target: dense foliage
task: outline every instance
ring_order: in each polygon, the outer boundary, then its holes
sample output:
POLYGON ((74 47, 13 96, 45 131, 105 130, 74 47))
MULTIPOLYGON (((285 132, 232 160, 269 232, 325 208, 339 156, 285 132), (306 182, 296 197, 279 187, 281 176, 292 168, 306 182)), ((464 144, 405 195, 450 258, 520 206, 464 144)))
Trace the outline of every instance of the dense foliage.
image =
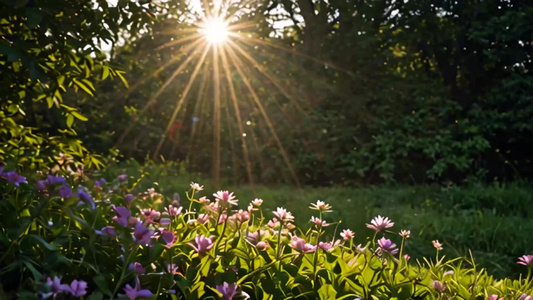
POLYGON ((143 191, 138 188, 138 181, 124 174, 108 182, 102 178, 92 180, 85 175, 76 173, 66 176, 31 174, 31 180, 11 170, 2 169, 0 183, 4 191, 10 191, 0 209, 2 254, 0 260, 1 297, 35 299, 39 297, 84 297, 88 299, 119 298, 135 299, 153 297, 175 299, 242 299, 287 298, 298 297, 304 299, 389 299, 396 297, 403 299, 469 299, 502 297, 527 299, 533 291, 531 274, 533 255, 522 255, 517 262, 528 269, 528 275, 518 280, 494 280, 470 258, 445 259, 439 252, 445 246, 433 239, 436 257, 413 262, 409 256, 410 249, 404 245, 411 234, 410 230, 393 231, 394 222, 381 216, 375 217, 366 226, 374 232, 362 246, 353 243, 355 233, 350 229, 337 230, 339 222, 329 223, 323 219, 333 208, 321 200, 308 206, 314 213, 309 226, 297 227, 293 225, 295 217, 283 207, 269 212, 263 209, 263 199, 253 199, 247 209, 238 209, 236 195, 227 191, 213 193, 214 198, 200 197, 204 186, 192 182, 184 200, 165 198, 153 188, 143 191))
MULTIPOLYGON (((527 1, 484 1, 480 4, 472 1, 421 1, 406 3, 399 1, 327 1, 257 1, 247 6, 247 14, 236 17, 235 24, 253 21, 255 25, 241 32, 250 40, 234 39, 259 65, 242 57, 246 76, 263 105, 302 182, 321 185, 360 182, 400 182, 417 184, 431 182, 531 178, 531 120, 533 116, 531 93, 531 4, 527 1), (280 29, 273 20, 290 24, 280 29)), ((176 118, 170 118, 193 73, 201 52, 180 40, 187 38, 196 25, 180 21, 190 14, 186 9, 158 23, 151 32, 117 49, 117 60, 128 70, 128 77, 135 88, 115 101, 117 87, 106 84, 95 101, 104 110, 93 113, 98 121, 80 129, 91 146, 99 151, 117 145, 127 156, 142 159, 154 153, 158 139, 165 138, 165 144, 160 154, 169 159, 187 162, 189 170, 206 173, 211 172, 216 158, 213 152, 216 126, 213 99, 213 61, 207 60, 176 118), (191 59, 177 75, 176 70, 191 59)), ((222 73, 221 128, 222 162, 231 167, 221 172, 237 181, 251 181, 246 175, 245 152, 240 143, 247 144, 254 182, 292 182, 288 167, 279 154, 280 148, 245 83, 234 67, 230 67, 242 119, 236 117, 225 83, 226 75, 222 73), (246 142, 241 141, 241 133, 246 133, 246 142)))

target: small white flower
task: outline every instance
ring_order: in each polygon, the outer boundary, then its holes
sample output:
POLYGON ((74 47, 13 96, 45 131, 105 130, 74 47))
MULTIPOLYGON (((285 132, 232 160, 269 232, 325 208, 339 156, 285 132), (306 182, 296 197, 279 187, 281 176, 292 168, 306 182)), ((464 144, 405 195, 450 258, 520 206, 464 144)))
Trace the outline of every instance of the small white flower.
POLYGON ((193 182, 191 182, 190 187, 194 190, 198 191, 202 191, 203 190, 203 186, 201 186, 197 183, 193 182))
POLYGON ((262 206, 260 205, 264 202, 262 201, 264 200, 260 199, 257 198, 253 200, 252 203, 254 206, 262 206))
POLYGON ((311 204, 310 208, 314 210, 318 210, 322 212, 331 212, 331 206, 323 201, 319 200, 318 199, 316 204, 312 203, 311 204))

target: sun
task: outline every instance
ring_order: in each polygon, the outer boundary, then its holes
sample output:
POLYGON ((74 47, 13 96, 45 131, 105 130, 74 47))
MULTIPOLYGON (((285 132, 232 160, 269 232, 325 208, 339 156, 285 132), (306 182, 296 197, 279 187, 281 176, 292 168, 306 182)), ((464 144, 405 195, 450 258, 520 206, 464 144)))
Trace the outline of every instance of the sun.
POLYGON ((214 19, 207 20, 201 27, 199 31, 203 34, 205 39, 210 43, 215 44, 219 44, 224 42, 228 39, 229 31, 228 24, 221 19, 217 18, 212 18, 214 19))

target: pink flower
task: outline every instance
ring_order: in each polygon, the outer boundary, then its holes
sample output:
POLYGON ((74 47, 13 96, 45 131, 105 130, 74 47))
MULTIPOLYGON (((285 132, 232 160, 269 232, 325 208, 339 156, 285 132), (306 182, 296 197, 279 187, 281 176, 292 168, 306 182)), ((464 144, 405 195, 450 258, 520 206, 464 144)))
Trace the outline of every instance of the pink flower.
POLYGON ((284 222, 290 222, 294 221, 294 217, 292 215, 290 211, 289 213, 286 209, 278 207, 276 211, 273 212, 274 215, 279 219, 284 222))
POLYGON ((215 198, 223 203, 227 203, 233 205, 238 205, 238 201, 234 195, 228 191, 218 191, 218 192, 213 194, 213 195, 215 198))
POLYGON ((319 242, 318 247, 325 251, 329 251, 332 247, 331 243, 327 242, 319 242))
POLYGON ((267 223, 267 224, 270 228, 275 229, 279 229, 280 223, 276 218, 274 218, 267 223))
POLYGON ((237 291, 237 287, 238 287, 236 283, 229 284, 226 282, 225 282, 221 285, 217 285, 216 288, 222 295, 223 299, 228 300, 230 300, 236 295, 237 291))
POLYGON ((366 224, 367 227, 372 229, 376 231, 376 232, 380 232, 384 230, 393 226, 395 224, 389 218, 378 215, 378 216, 371 220, 371 224, 366 224))
POLYGON ((397 254, 399 250, 397 249, 396 248, 396 244, 395 244, 390 240, 383 237, 384 238, 379 239, 378 242, 379 245, 382 250, 389 253, 393 255, 397 254))
POLYGON ((150 230, 139 222, 138 222, 134 230, 134 236, 138 244, 142 244, 146 245, 151 243, 151 239, 153 232, 154 231, 150 230))
POLYGON ((167 212, 170 217, 176 217, 181 213, 182 209, 182 207, 178 207, 180 208, 170 205, 167 207, 165 207, 165 211, 167 212))
POLYGON ((179 272, 179 266, 175 264, 168 264, 167 267, 168 272, 171 274, 178 274, 179 272))
POLYGON ((533 255, 524 255, 520 257, 519 256, 519 261, 516 263, 526 266, 532 266, 533 262, 533 255))
POLYGON ((432 243, 434 247, 438 250, 443 250, 442 244, 437 240, 433 240, 432 243))
POLYGON ((87 293, 86 288, 87 290, 87 282, 80 280, 81 281, 75 280, 73 280, 70 286, 70 293, 75 297, 79 297, 83 296, 87 293))
POLYGON ((153 296, 152 292, 150 290, 146 289, 140 289, 140 283, 138 279, 137 277, 135 287, 131 287, 128 283, 123 289, 125 293, 126 294, 122 296, 127 296, 130 300, 134 300, 138 298, 149 298, 153 296))
POLYGON ((268 243, 264 241, 261 241, 257 243, 256 246, 259 249, 267 249, 268 247, 268 243))
POLYGON ((315 225, 325 227, 330 225, 325 221, 322 220, 318 218, 316 218, 313 216, 312 216, 310 221, 315 224, 315 225))
POLYGON ((195 245, 191 244, 193 243, 188 243, 197 253, 202 254, 208 251, 212 248, 213 248, 214 244, 210 236, 209 238, 204 236, 205 235, 197 235, 195 239, 195 245))
POLYGON ((161 236, 165 244, 165 246, 169 248, 173 246, 177 239, 177 237, 174 233, 169 230, 166 230, 166 229, 162 231, 161 236))
POLYGON ((248 221, 250 219, 250 215, 249 212, 241 210, 238 210, 232 217, 240 224, 241 224, 248 221))
POLYGON ((360 253, 362 253, 366 251, 366 247, 364 247, 360 244, 359 243, 356 247, 356 251, 360 253))
POLYGON ((501 297, 501 298, 497 295, 496 294, 491 294, 493 295, 489 295, 487 298, 487 300, 504 300, 504 297, 501 297))
POLYGON ((141 214, 144 218, 146 222, 151 223, 153 223, 159 220, 161 216, 161 213, 150 208, 148 209, 141 209, 141 214))
POLYGON ((197 222, 200 224, 204 224, 209 221, 209 215, 207 214, 200 214, 197 219, 197 222))
POLYGON ((355 234, 354 232, 348 229, 344 229, 346 230, 343 230, 340 234, 342 238, 346 241, 350 239, 354 238, 355 234))
POLYGON ((259 231, 252 232, 248 232, 246 239, 251 243, 255 245, 256 244, 260 241, 261 236, 265 235, 263 230, 257 230, 259 231))
POLYGON ((303 239, 295 236, 291 239, 291 242, 290 246, 294 249, 298 251, 306 253, 308 252, 312 252, 316 251, 317 247, 317 246, 306 243, 307 242, 303 239))
POLYGON ((410 256, 407 254, 405 254, 404 257, 405 260, 408 261, 410 260, 410 256))
POLYGON ((437 280, 436 280, 431 283, 432 287, 439 293, 443 293, 446 289, 446 285, 437 280))

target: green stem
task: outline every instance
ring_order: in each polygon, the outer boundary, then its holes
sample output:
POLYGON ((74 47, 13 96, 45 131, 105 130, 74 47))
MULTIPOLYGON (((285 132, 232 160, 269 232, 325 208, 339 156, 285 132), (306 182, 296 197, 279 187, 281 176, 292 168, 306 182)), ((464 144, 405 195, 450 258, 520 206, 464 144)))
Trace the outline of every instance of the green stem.
POLYGON ((133 257, 134 257, 139 247, 139 245, 135 245, 132 251, 127 257, 125 261, 124 260, 124 265, 121 272, 121 275, 116 285, 112 295, 111 298, 111 300, 115 298, 114 297, 118 291, 120 287, 121 286, 126 274, 126 270, 128 269, 129 264, 129 260, 133 257))
MULTIPOLYGON (((316 273, 318 258, 319 247, 318 247, 320 240, 322 225, 319 225, 318 228, 317 238, 316 243, 316 247, 313 264, 313 274, 316 280, 316 273)), ((322 221, 321 218, 320 221, 322 221)))
MULTIPOLYGON (((215 248, 215 254, 217 253, 219 249, 218 250, 221 241, 224 236, 227 225, 228 219, 227 213, 225 218, 223 227, 222 232, 217 241, 215 248)), ((220 221, 220 217, 219 215, 219 219, 220 221)))
POLYGON ((279 262, 278 269, 278 271, 281 271, 281 262, 280 258, 281 248, 281 232, 283 227, 282 220, 280 220, 280 227, 278 232, 277 251, 276 258, 279 262))

